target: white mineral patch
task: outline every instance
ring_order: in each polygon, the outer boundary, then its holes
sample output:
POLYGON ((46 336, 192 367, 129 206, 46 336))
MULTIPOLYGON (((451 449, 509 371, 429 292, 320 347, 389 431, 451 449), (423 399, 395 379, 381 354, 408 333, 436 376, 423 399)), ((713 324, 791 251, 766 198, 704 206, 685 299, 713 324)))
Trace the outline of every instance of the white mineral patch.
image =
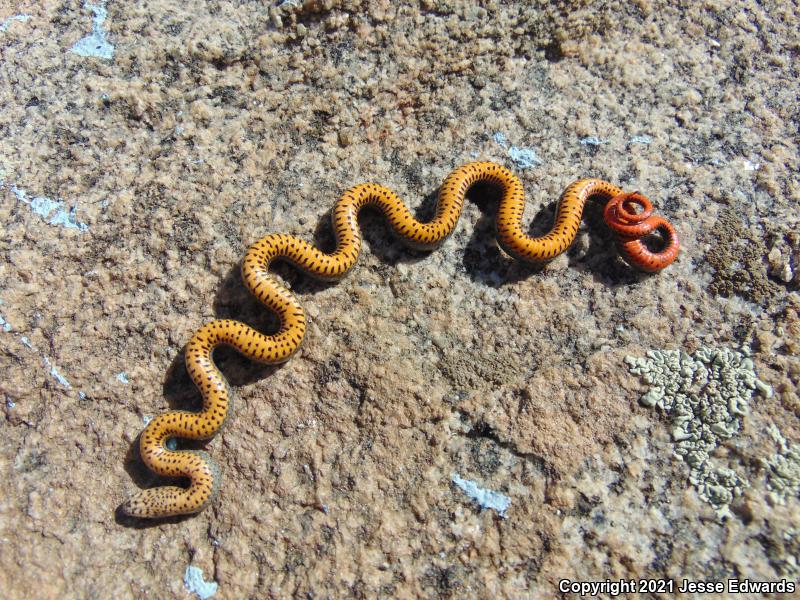
POLYGON ((467 495, 483 509, 492 509, 498 512, 501 517, 505 517, 505 513, 510 506, 511 502, 509 497, 501 493, 482 488, 475 482, 462 478, 457 474, 452 474, 452 481, 467 495))
POLYGON ((66 388, 70 389, 71 385, 68 381, 51 362, 48 357, 43 357, 44 364, 50 368, 50 373, 60 384, 66 388))
POLYGON ((582 145, 592 145, 597 146, 609 143, 609 140, 601 139, 596 136, 588 136, 580 139, 579 142, 582 145))
POLYGON ((86 36, 73 45, 71 51, 82 56, 109 59, 113 58, 115 49, 114 45, 108 42, 104 24, 107 17, 107 11, 103 5, 95 5, 87 2, 84 6, 92 11, 94 16, 93 18, 92 33, 86 36))
POLYGON ((84 232, 88 230, 88 225, 77 221, 75 206, 68 207, 65 202, 59 199, 52 199, 44 196, 40 196, 29 199, 28 194, 26 191, 12 184, 9 188, 19 201, 29 206, 32 211, 40 216, 44 219, 51 225, 74 229, 84 232))
POLYGON ((508 155, 518 169, 526 169, 535 166, 542 165, 543 161, 539 158, 535 150, 531 148, 521 148, 510 144, 505 134, 501 132, 496 132, 494 137, 495 142, 507 151, 508 155))
POLYGON ((215 595, 218 589, 218 585, 215 581, 206 582, 203 577, 203 571, 199 568, 191 565, 187 567, 184 577, 184 585, 189 592, 194 594, 201 600, 207 600, 215 595))
POLYGON ((639 135, 633 136, 630 140, 631 145, 636 143, 641 144, 648 145, 652 143, 652 137, 648 135, 644 134, 645 135, 639 135))
POLYGON ((9 17, 0 24, 0 33, 7 32, 13 22, 26 22, 30 19, 30 15, 23 14, 13 15, 14 16, 9 17))

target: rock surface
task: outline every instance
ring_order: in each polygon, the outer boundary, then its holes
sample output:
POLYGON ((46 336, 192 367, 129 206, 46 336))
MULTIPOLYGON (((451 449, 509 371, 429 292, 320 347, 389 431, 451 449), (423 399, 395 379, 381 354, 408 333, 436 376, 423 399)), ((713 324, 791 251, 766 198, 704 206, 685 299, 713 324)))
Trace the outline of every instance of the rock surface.
POLYGON ((798 2, 715 1, 451 2, 213 2, 158 0, 141 3, 19 0, 0 6, 0 219, 3 225, 0 307, 3 434, 0 438, 0 586, 4 597, 97 598, 474 597, 552 598, 561 579, 581 581, 632 578, 797 580, 799 547, 800 321, 798 218, 798 2), (339 285, 318 285, 284 265, 275 267, 300 297, 312 321, 302 353, 280 368, 251 365, 231 351, 217 353, 236 391, 235 415, 207 448, 223 469, 224 485, 213 506, 195 517, 137 524, 118 517, 114 509, 133 491, 163 482, 142 467, 135 442, 147 419, 170 408, 197 408, 198 397, 182 366, 182 348, 197 328, 214 317, 233 317, 268 330, 274 323, 241 284, 237 265, 249 244, 269 232, 289 232, 333 247, 327 213, 343 189, 373 180, 393 188, 424 216, 431 214, 435 189, 453 167, 477 158, 497 161, 519 172, 527 190, 532 234, 549 229, 557 196, 572 180, 593 175, 645 193, 680 232, 684 250, 676 264, 655 277, 633 273, 617 256, 595 205, 571 250, 538 272, 514 263, 496 247, 492 233, 496 196, 476 189, 451 239, 431 254, 417 254, 398 245, 377 215, 361 216, 366 244, 358 267, 339 285), (747 482, 722 518, 690 482, 690 468, 673 455, 671 418, 638 402, 648 388, 623 361, 655 350, 697 351, 702 348, 745 349, 772 397, 754 395, 737 433, 720 441, 712 459, 747 482))

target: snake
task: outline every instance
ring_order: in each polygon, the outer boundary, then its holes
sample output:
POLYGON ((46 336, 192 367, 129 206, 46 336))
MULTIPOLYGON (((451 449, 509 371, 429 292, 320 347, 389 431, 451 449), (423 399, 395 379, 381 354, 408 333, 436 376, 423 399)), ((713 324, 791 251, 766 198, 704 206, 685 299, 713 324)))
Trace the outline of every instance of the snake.
MULTIPOLYGON (((496 238, 501 248, 516 259, 536 264, 551 260, 568 249, 576 237, 586 201, 593 197, 607 202, 623 194, 621 189, 601 179, 583 179, 568 186, 559 199, 554 223, 550 231, 541 237, 531 237, 523 231, 522 223, 525 201, 522 183, 509 169, 492 162, 473 162, 457 168, 448 175, 439 189, 433 218, 427 222, 418 221, 399 197, 388 188, 374 183, 364 183, 348 189, 336 203, 331 213, 336 242, 335 251, 327 253, 301 238, 279 233, 266 235, 250 246, 241 265, 242 279, 251 293, 278 317, 280 325, 276 333, 268 335, 236 320, 217 319, 201 327, 191 338, 185 348, 185 361, 188 374, 202 395, 202 409, 198 412, 175 410, 158 415, 147 424, 139 439, 140 455, 145 465, 160 476, 189 478, 188 487, 168 485, 141 490, 121 505, 122 514, 142 518, 157 518, 196 513, 210 504, 220 485, 220 470, 203 450, 171 449, 169 442, 175 438, 206 440, 212 438, 225 423, 231 402, 231 389, 212 357, 215 347, 229 345, 251 360, 272 365, 286 361, 301 348, 307 325, 304 311, 295 296, 269 272, 270 263, 278 259, 285 260, 314 277, 325 280, 339 280, 356 264, 362 244, 357 214, 366 206, 375 207, 382 212, 395 234, 411 248, 426 250, 434 248, 452 233, 459 218, 467 191, 479 181, 497 187, 501 193, 496 219, 496 238)), ((647 221, 631 211, 635 199, 627 198, 613 214, 632 217, 634 225, 647 221)), ((625 255, 631 263, 650 271, 665 261, 638 264, 637 251, 625 255)), ((617 232, 621 244, 637 239, 631 231, 617 232)))

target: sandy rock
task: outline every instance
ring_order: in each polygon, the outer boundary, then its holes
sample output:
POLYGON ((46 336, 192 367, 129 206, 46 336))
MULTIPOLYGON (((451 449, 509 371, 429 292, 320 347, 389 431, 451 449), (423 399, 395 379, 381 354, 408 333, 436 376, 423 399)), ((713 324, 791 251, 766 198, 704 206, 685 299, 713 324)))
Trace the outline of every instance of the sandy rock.
POLYGON ((0 441, 0 587, 5 597, 79 598, 202 597, 554 597, 561 579, 580 581, 633 578, 797 580, 799 547, 797 482, 800 349, 798 280, 797 3, 720 0, 678 4, 663 0, 409 3, 348 1, 82 3, 46 0, 1 7, 0 244, 0 408, 5 425, 0 441), (524 219, 536 236, 549 230, 558 194, 576 178, 599 177, 646 194, 680 232, 683 253, 668 270, 650 277, 633 272, 618 257, 597 205, 589 207, 574 248, 543 269, 533 271, 504 255, 493 240, 496 193, 474 191, 452 236, 433 253, 403 249, 374 212, 360 217, 365 243, 358 267, 339 285, 319 285, 284 264, 274 268, 307 307, 311 322, 302 352, 281 368, 252 365, 232 351, 216 355, 235 391, 235 412, 223 431, 205 446, 223 470, 222 490, 210 508, 193 517, 142 525, 116 516, 116 507, 132 492, 164 482, 142 466, 136 438, 148 420, 169 409, 197 410, 199 398, 184 369, 182 348, 200 326, 214 317, 236 318, 266 331, 276 323, 242 286, 238 264, 248 245, 269 232, 291 233, 333 248, 328 214, 340 192, 360 182, 375 181, 396 190, 421 218, 432 215, 435 189, 454 167, 478 158, 500 162, 520 174, 529 201, 524 219), (747 350, 756 377, 775 393, 754 396, 737 432, 721 441, 710 457, 744 482, 723 517, 696 491, 688 464, 674 456, 671 416, 638 403, 649 387, 623 361, 657 349, 693 354, 703 348, 747 350), (509 498, 507 510, 482 506, 480 498, 509 498))

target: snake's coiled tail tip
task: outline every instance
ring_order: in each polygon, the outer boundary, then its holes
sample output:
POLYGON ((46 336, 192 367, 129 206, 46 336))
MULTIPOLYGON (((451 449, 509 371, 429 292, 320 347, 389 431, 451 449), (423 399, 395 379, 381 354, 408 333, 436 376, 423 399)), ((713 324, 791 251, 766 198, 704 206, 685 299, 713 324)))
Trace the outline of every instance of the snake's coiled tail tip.
POLYGON ((617 237, 617 247, 624 260, 635 268, 648 273, 657 273, 672 264, 678 256, 680 244, 677 232, 669 221, 660 216, 652 214, 653 206, 646 197, 638 192, 622 193, 612 198, 607 204, 604 210, 604 220, 617 237), (663 247, 657 251, 650 250, 643 240, 658 231, 663 236, 663 247))

